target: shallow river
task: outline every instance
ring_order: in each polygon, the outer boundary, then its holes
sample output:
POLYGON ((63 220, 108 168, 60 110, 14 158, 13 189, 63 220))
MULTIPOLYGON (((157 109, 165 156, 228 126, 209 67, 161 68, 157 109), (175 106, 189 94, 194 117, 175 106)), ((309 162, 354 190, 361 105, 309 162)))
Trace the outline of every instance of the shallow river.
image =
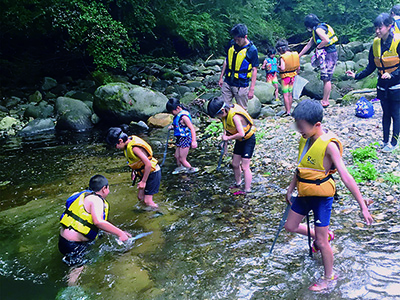
MULTIPOLYGON (((347 194, 334 203, 331 224, 337 238, 332 243, 335 257, 334 268, 339 277, 336 285, 328 294, 314 294, 306 288, 323 274, 320 254, 308 257, 307 238, 282 231, 271 257, 267 255, 284 209, 283 192, 290 179, 266 177, 259 174, 254 175, 254 195, 245 197, 232 195, 228 188, 233 178, 233 172, 225 162, 220 172, 214 170, 219 154, 217 148, 193 150, 190 154, 191 161, 202 170, 196 175, 169 175, 175 166, 173 149, 169 149, 167 160, 163 170, 162 187, 155 199, 163 214, 143 211, 136 199, 136 188, 131 186, 125 160, 119 151, 106 147, 99 131, 94 134, 40 136, 34 139, 12 138, 1 142, 0 199, 0 279, 1 299, 284 299, 400 299, 400 249, 399 198, 389 203, 377 200, 372 206, 373 213, 379 217, 374 225, 367 227, 361 219, 356 202, 347 194), (108 198, 111 207, 110 222, 134 234, 150 233, 129 245, 119 245, 114 237, 105 235, 99 239, 89 253, 90 262, 83 273, 77 287, 67 287, 65 280, 68 269, 62 262, 57 246, 59 228, 58 221, 69 195, 86 187, 90 176, 100 173, 109 179, 111 192, 108 198)), ((158 158, 162 157, 163 145, 152 140, 158 158)))

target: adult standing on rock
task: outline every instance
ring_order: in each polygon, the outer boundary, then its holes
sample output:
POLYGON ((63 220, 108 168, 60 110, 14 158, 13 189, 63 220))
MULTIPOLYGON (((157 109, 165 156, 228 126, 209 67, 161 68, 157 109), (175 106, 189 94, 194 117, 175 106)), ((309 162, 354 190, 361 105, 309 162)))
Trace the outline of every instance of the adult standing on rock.
POLYGON ((383 132, 383 143, 381 144, 383 152, 391 152, 399 147, 400 115, 400 34, 394 34, 391 30, 393 23, 393 19, 388 13, 382 13, 375 19, 374 24, 376 36, 370 49, 369 54, 369 62, 366 68, 361 72, 357 74, 351 71, 346 72, 347 75, 358 80, 365 78, 369 75, 376 69, 378 69, 377 98, 381 100, 381 104, 383 112, 382 120, 383 132), (393 119, 393 136, 389 144, 389 132, 392 121, 393 119))
POLYGON ((257 73, 257 68, 259 64, 258 57, 258 51, 254 44, 247 37, 248 30, 245 24, 236 24, 231 30, 231 35, 233 39, 230 43, 227 53, 226 59, 223 66, 219 81, 219 86, 221 87, 222 95, 224 102, 228 104, 232 104, 232 99, 235 98, 237 103, 247 110, 248 99, 253 99, 257 73))
POLYGON ((316 45, 315 58, 319 61, 320 71, 320 77, 324 84, 323 91, 323 98, 321 103, 324 108, 329 106, 329 99, 332 87, 331 84, 332 76, 338 59, 338 55, 335 44, 338 40, 332 27, 329 25, 320 21, 318 17, 314 14, 310 14, 305 17, 304 24, 308 31, 312 32, 312 37, 307 44, 301 51, 299 54, 300 57, 307 53, 311 47, 316 45))
POLYGON ((393 27, 393 33, 395 33, 400 34, 400 4, 398 4, 393 6, 390 12, 392 17, 393 17, 394 22, 393 27))

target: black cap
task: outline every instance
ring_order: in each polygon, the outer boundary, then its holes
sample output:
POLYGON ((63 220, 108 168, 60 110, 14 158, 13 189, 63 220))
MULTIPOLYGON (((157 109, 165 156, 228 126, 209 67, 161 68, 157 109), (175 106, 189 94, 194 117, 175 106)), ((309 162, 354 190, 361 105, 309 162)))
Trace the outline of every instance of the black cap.
POLYGON ((123 133, 122 129, 118 127, 110 127, 107 133, 106 142, 111 145, 114 146, 118 143, 121 135, 121 133, 123 133))
POLYGON ((207 111, 208 109, 208 115, 213 118, 215 117, 220 110, 224 107, 225 103, 220 97, 217 97, 209 101, 207 111))

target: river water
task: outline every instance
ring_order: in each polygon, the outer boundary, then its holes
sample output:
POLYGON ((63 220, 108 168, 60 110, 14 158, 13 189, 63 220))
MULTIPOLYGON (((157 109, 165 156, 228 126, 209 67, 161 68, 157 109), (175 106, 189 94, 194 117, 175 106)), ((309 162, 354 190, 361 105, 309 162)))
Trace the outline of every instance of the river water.
MULTIPOLYGON (((136 188, 131 186, 125 160, 121 152, 105 147, 101 131, 71 136, 56 134, 27 138, 16 137, 1 141, 0 200, 0 277, 1 299, 247 299, 400 299, 400 246, 399 201, 398 197, 391 202, 377 199, 371 208, 377 222, 369 228, 364 224, 355 201, 347 194, 334 203, 331 224, 336 236, 332 244, 335 257, 334 268, 339 277, 337 282, 328 293, 318 294, 308 291, 307 287, 323 274, 320 254, 308 257, 307 238, 282 231, 272 255, 267 255, 284 210, 283 193, 290 179, 266 174, 254 174, 254 194, 250 196, 233 196, 229 188, 234 174, 225 161, 220 171, 214 170, 219 154, 217 148, 204 146, 190 152, 190 161, 202 170, 196 175, 169 175, 174 168, 173 149, 169 150, 163 173, 161 191, 155 198, 163 214, 144 211, 136 199, 136 188), (64 279, 69 270, 62 262, 57 247, 59 227, 58 222, 68 196, 72 193, 86 188, 89 178, 95 174, 103 174, 109 179, 111 192, 108 198, 111 208, 110 221, 133 235, 149 233, 129 245, 119 245, 114 236, 104 235, 98 240, 88 255, 91 261, 85 269, 76 287, 68 287, 64 279)), ((157 157, 162 158, 163 145, 155 140, 166 135, 164 131, 150 137, 157 157)))

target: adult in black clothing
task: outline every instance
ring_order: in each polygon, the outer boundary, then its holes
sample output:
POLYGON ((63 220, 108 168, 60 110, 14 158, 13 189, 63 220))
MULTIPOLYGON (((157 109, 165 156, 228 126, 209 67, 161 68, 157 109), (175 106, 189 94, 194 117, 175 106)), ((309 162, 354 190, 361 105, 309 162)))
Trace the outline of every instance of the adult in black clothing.
POLYGON ((400 115, 400 35, 394 34, 391 30, 393 23, 393 19, 388 13, 383 13, 378 16, 374 22, 376 36, 369 52, 369 62, 366 68, 361 72, 357 74, 351 71, 346 72, 347 75, 358 80, 362 79, 369 75, 376 69, 378 69, 377 95, 380 100, 383 112, 382 122, 383 130, 383 143, 381 144, 383 152, 391 152, 399 147, 400 115), (393 125, 393 131, 391 140, 389 143, 390 129, 391 122, 393 125))

